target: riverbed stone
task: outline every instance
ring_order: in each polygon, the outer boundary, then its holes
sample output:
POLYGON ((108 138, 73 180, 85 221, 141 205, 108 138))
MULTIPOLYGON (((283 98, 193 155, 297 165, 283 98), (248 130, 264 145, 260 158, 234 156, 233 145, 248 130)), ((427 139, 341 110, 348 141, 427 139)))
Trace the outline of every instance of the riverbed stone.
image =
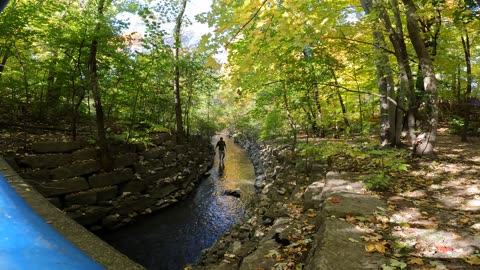
POLYGON ((68 142, 46 141, 42 142, 36 142, 32 143, 32 147, 31 148, 33 152, 38 153, 65 153, 72 152, 81 148, 82 146, 81 142, 78 141, 68 142))
POLYGON ((90 187, 89 186, 85 178, 81 177, 75 177, 73 178, 53 181, 46 183, 34 185, 35 189, 41 193, 44 197, 48 197, 65 194, 86 190, 90 187))
POLYGON ((133 179, 134 175, 131 169, 127 168, 122 170, 93 175, 88 178, 89 183, 92 188, 96 188, 116 185, 133 179))

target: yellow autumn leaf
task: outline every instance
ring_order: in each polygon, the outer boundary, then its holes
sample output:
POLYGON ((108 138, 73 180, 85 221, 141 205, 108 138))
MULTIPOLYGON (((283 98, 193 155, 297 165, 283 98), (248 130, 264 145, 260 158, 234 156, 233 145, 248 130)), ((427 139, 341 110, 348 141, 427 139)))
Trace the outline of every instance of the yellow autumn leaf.
POLYGON ((368 243, 366 244, 365 245, 365 250, 368 252, 374 252, 376 250, 375 246, 376 245, 372 243, 368 243))
POLYGON ((422 259, 420 258, 413 258, 409 260, 408 263, 409 264, 423 265, 424 264, 422 259))
POLYGON ((471 256, 465 257, 463 258, 465 262, 466 262, 472 265, 480 265, 480 256, 476 255, 478 256, 471 256))
POLYGON ((317 214, 313 212, 310 212, 306 215, 311 218, 318 216, 317 215, 317 214))
POLYGON ((379 252, 381 253, 385 253, 386 250, 385 243, 376 243, 375 245, 375 249, 379 252))

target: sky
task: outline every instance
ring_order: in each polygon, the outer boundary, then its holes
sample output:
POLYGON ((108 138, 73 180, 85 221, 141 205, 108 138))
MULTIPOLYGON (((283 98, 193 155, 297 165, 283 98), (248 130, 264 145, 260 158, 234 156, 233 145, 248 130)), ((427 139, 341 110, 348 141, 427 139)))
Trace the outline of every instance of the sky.
MULTIPOLYGON (((185 17, 186 15, 193 24, 183 29, 183 33, 189 35, 193 35, 191 42, 196 42, 200 40, 201 36, 211 31, 206 24, 201 24, 195 20, 195 16, 201 13, 208 12, 212 3, 212 0, 189 0, 186 6, 185 17)), ((139 16, 131 14, 121 14, 122 20, 127 18, 130 23, 130 27, 128 31, 135 31, 143 34, 143 24, 141 19, 139 16)), ((164 26, 168 31, 173 33, 174 23, 164 26)))

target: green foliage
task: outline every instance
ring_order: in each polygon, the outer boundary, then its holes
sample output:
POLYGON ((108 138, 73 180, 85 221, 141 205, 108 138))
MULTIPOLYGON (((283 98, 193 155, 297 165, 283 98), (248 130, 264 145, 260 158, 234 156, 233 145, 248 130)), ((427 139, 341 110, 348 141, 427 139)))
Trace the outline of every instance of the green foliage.
POLYGON ((464 126, 464 122, 463 118, 453 117, 452 118, 448 120, 450 121, 448 123, 451 129, 453 134, 460 134, 462 131, 464 126))
POLYGON ((270 112, 267 115, 263 123, 263 124, 259 139, 262 140, 271 139, 282 136, 282 132, 283 128, 282 127, 284 123, 284 118, 281 111, 279 109, 275 109, 270 112))
POLYGON ((352 145, 344 142, 326 141, 316 145, 303 143, 299 145, 300 155, 310 157, 317 161, 328 163, 332 166, 341 166, 345 167, 349 170, 355 170, 359 171, 363 174, 361 177, 365 182, 367 188, 375 190, 381 190, 389 188, 393 183, 394 177, 400 172, 407 171, 409 167, 405 157, 407 153, 400 149, 396 149, 386 148, 382 149, 375 145, 368 142, 357 145, 352 145))

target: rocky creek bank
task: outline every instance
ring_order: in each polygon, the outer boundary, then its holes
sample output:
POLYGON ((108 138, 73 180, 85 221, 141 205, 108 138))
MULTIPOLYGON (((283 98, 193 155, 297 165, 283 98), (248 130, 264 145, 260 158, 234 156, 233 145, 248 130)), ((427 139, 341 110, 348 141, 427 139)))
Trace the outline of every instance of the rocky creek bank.
POLYGON ((214 153, 210 141, 199 137, 192 139, 192 143, 184 145, 177 145, 172 135, 161 133, 151 138, 152 144, 147 147, 143 144, 111 144, 111 150, 114 157, 114 170, 110 172, 104 172, 100 166, 98 149, 82 141, 66 142, 55 142, 49 141, 32 143, 30 151, 14 157, 7 157, 7 161, 19 174, 23 179, 50 201, 54 205, 80 224, 92 230, 104 228, 111 229, 133 222, 137 216, 149 214, 179 201, 186 197, 195 187, 197 182, 204 177, 211 167, 214 153))
POLYGON ((249 154, 255 167, 257 177, 255 185, 258 194, 247 208, 245 218, 234 226, 209 249, 204 251, 198 264, 190 268, 197 269, 238 269, 242 270, 265 269, 379 269, 385 261, 383 256, 365 252, 362 238, 367 233, 345 220, 350 216, 361 216, 367 219, 386 204, 376 197, 366 193, 358 175, 329 171, 328 165, 316 162, 308 164, 297 153, 293 153, 288 146, 253 142, 240 137, 235 139, 249 154))

